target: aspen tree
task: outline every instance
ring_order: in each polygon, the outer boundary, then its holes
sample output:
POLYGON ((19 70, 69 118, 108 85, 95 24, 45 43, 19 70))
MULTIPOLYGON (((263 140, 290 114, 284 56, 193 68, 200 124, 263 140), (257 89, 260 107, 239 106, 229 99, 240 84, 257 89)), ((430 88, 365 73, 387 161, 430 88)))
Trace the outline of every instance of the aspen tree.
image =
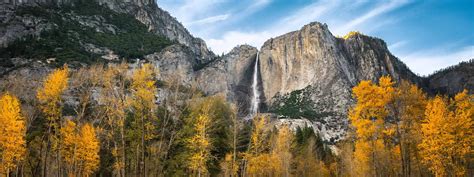
POLYGON ((390 106, 391 108, 391 114, 396 122, 396 136, 399 141, 397 147, 400 149, 394 151, 394 155, 398 154, 400 157, 402 173, 403 176, 412 176, 414 169, 420 170, 420 165, 417 160, 419 157, 416 146, 420 143, 421 134, 420 130, 421 126, 421 122, 424 116, 427 100, 426 96, 420 88, 413 84, 411 84, 407 81, 402 81, 398 88, 396 88, 395 97, 390 106))
POLYGON ((445 98, 438 96, 428 102, 425 114, 426 117, 421 126, 422 136, 422 140, 418 147, 419 147, 422 160, 436 176, 463 176, 466 172, 466 165, 468 162, 469 155, 472 155, 472 146, 474 142, 473 134, 474 98, 467 94, 467 90, 456 95, 454 99, 448 102, 447 98, 445 98))
POLYGON ((0 176, 4 175, 9 176, 12 169, 16 168, 18 165, 24 158, 26 151, 25 132, 26 134, 25 122, 24 118, 21 114, 20 101, 14 96, 7 93, 0 97, 0 176))
POLYGON ((127 64, 123 63, 116 66, 110 66, 105 70, 103 80, 102 79, 103 88, 100 99, 104 106, 104 111, 107 123, 111 128, 109 135, 112 139, 114 148, 112 151, 115 161, 113 165, 114 169, 117 170, 121 177, 127 176, 126 166, 126 162, 125 124, 126 112, 130 105, 130 100, 126 93, 126 87, 128 80, 125 75, 128 68, 127 64))
POLYGON ((287 177, 290 176, 291 166, 291 164, 293 160, 292 154, 290 151, 292 147, 293 137, 294 136, 290 129, 289 129, 287 125, 283 125, 278 131, 277 137, 276 140, 274 147, 272 151, 272 156, 276 160, 270 163, 275 163, 276 171, 277 176, 283 176, 287 177))
POLYGON ((67 120, 64 126, 62 126, 60 131, 62 144, 60 151, 62 158, 64 159, 67 171, 66 171, 69 176, 73 176, 74 174, 74 166, 77 159, 77 152, 76 154, 77 147, 77 143, 79 139, 79 138, 76 132, 76 125, 73 121, 69 120, 67 120))
POLYGON ((210 149, 211 145, 208 133, 209 126, 210 122, 208 114, 200 114, 197 118, 193 128, 194 130, 194 135, 188 140, 189 144, 189 148, 191 149, 191 153, 189 161, 189 167, 193 175, 198 176, 207 176, 208 172, 206 163, 210 157, 210 149))
POLYGON ((263 116, 256 116, 253 121, 253 127, 251 135, 249 148, 247 152, 244 153, 244 172, 249 176, 268 176, 274 174, 274 169, 278 168, 275 163, 270 163, 276 161, 275 157, 271 155, 268 151, 268 145, 265 139, 267 134, 266 125, 267 127, 267 118, 263 116))
POLYGON ((80 175, 78 176, 87 176, 91 175, 94 171, 98 169, 99 165, 100 159, 99 155, 100 145, 95 133, 95 128, 87 122, 86 124, 82 126, 80 133, 77 148, 77 156, 79 161, 80 175))
POLYGON ((61 171, 60 157, 59 148, 60 144, 58 134, 61 124, 61 112, 62 110, 61 101, 62 103, 61 96, 67 87, 68 77, 68 68, 69 67, 65 66, 61 69, 56 69, 45 78, 43 86, 39 89, 36 96, 40 103, 40 108, 45 116, 47 121, 47 125, 46 140, 44 145, 45 153, 43 160, 43 176, 48 176, 48 159, 50 155, 49 152, 52 146, 53 149, 56 150, 56 161, 59 175, 61 171))
POLYGON ((147 150, 146 143, 148 140, 153 139, 156 135, 154 131, 154 122, 156 118, 154 113, 156 105, 155 104, 155 95, 157 91, 154 80, 155 70, 153 66, 149 64, 144 64, 143 66, 135 71, 134 72, 132 77, 131 88, 133 90, 132 95, 132 101, 131 105, 133 109, 134 113, 135 123, 139 130, 139 135, 141 140, 139 144, 140 150, 140 155, 137 151, 138 172, 145 176, 146 176, 146 154, 147 150))
POLYGON ((392 100, 394 91, 393 84, 390 77, 384 76, 379 79, 379 85, 374 84, 370 81, 361 81, 357 86, 353 88, 353 96, 357 101, 356 105, 349 111, 349 118, 356 131, 356 137, 354 157, 357 164, 356 172, 358 176, 375 175, 383 175, 385 165, 382 165, 386 148, 385 146, 384 137, 391 134, 392 131, 386 129, 385 119, 389 112, 386 105, 392 100))

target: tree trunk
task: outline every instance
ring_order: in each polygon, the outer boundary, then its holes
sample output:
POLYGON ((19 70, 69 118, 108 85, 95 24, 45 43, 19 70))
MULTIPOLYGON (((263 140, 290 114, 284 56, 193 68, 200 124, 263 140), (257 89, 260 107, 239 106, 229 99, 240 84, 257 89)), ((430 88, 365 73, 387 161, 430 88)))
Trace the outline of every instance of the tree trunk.
POLYGON ((123 125, 125 122, 124 118, 122 118, 123 124, 121 126, 121 136, 122 152, 122 163, 123 163, 121 167, 121 176, 124 177, 126 176, 126 155, 125 157, 126 153, 124 135, 124 125, 123 125))

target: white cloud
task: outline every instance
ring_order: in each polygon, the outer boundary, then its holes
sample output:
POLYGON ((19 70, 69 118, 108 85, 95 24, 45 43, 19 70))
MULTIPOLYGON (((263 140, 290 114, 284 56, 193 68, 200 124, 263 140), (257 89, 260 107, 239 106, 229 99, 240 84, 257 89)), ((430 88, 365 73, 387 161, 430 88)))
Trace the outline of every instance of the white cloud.
MULTIPOLYGON (((352 3, 348 3, 342 0, 323 0, 315 2, 295 11, 286 17, 269 24, 257 31, 250 32, 242 31, 230 31, 225 33, 221 36, 208 38, 206 40, 213 51, 217 53, 227 52, 237 45, 246 43, 259 48, 267 39, 281 35, 288 32, 300 29, 303 26, 314 21, 320 21, 324 22, 329 20, 333 20, 333 15, 339 14, 341 9, 357 9, 361 5, 367 2, 363 0, 352 3)), ((342 35, 352 30, 356 27, 365 27, 369 30, 373 29, 372 27, 385 25, 391 22, 390 19, 380 22, 375 25, 368 26, 367 24, 376 17, 407 4, 408 1, 404 0, 392 0, 392 1, 381 3, 360 16, 343 23, 342 19, 338 19, 341 25, 336 25, 332 27, 334 34, 342 35)), ((259 0, 264 2, 267 0, 259 0)))
POLYGON ((400 7, 408 3, 408 1, 404 0, 393 0, 388 3, 384 3, 372 9, 366 13, 358 17, 351 20, 344 25, 336 28, 335 29, 334 33, 340 35, 346 34, 349 30, 350 31, 364 23, 373 18, 388 12, 400 7))
POLYGON ((341 4, 341 0, 325 0, 313 3, 303 8, 298 10, 289 16, 281 20, 275 25, 276 29, 280 31, 287 32, 301 28, 304 25, 319 19, 323 16, 332 11, 337 9, 341 4))
POLYGON ((390 44, 388 47, 390 51, 394 51, 406 45, 407 43, 408 45, 408 41, 407 40, 403 40, 401 41, 400 41, 390 44))
POLYGON ((235 31, 232 31, 225 33, 222 38, 216 39, 210 39, 206 40, 206 41, 209 47, 210 45, 211 50, 217 53, 217 54, 229 52, 232 48, 238 45, 244 44, 248 44, 252 46, 258 47, 266 41, 264 40, 270 39, 270 38, 275 36, 272 35, 274 34, 267 31, 255 32, 245 32, 235 31))
POLYGON ((202 19, 196 20, 191 22, 185 23, 186 26, 197 25, 209 24, 214 23, 221 21, 223 21, 229 18, 230 14, 220 14, 222 15, 218 15, 209 17, 202 19))
POLYGON ((474 58, 474 45, 464 47, 454 51, 446 51, 436 50, 422 51, 409 54, 400 57, 401 60, 405 62, 412 71, 421 75, 428 75, 441 68, 445 68, 449 66, 455 65, 462 61, 466 61, 470 59, 474 58))
POLYGON ((206 39, 207 44, 214 52, 219 53, 228 52, 234 47, 238 45, 244 44, 248 44, 254 46, 258 48, 267 40, 271 38, 300 28, 304 25, 309 23, 320 17, 326 13, 337 8, 337 5, 341 2, 338 0, 323 0, 325 1, 316 2, 306 7, 296 11, 289 16, 280 20, 278 20, 259 31, 248 32, 240 31, 230 31, 225 33, 219 38, 212 38, 206 39))

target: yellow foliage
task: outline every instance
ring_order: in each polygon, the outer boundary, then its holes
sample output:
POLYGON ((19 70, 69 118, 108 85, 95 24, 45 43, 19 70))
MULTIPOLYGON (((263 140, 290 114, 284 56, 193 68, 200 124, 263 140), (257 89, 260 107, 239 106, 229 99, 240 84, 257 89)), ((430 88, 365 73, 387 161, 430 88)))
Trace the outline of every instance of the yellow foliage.
POLYGON ((72 167, 77 157, 76 156, 76 144, 80 137, 77 136, 76 129, 76 125, 73 121, 67 120, 64 126, 61 127, 60 131, 61 135, 62 145, 60 151, 61 155, 69 168, 72 167))
POLYGON ((277 176, 288 176, 290 175, 290 171, 292 160, 292 155, 290 151, 292 142, 293 142, 293 136, 294 136, 290 129, 289 130, 288 126, 284 125, 279 129, 276 141, 276 144, 275 144, 271 154, 272 154, 274 160, 271 162, 276 169, 274 169, 277 176))
POLYGON ((5 175, 11 170, 15 168, 24 158, 26 151, 25 132, 26 134, 25 121, 23 117, 20 112, 21 111, 20 104, 19 100, 14 96, 10 95, 9 93, 5 93, 0 99, 0 176, 5 175))
POLYGON ((232 153, 227 153, 224 158, 224 160, 220 165, 224 176, 229 177, 231 176, 234 177, 238 176, 238 172, 240 164, 238 160, 236 158, 234 161, 234 154, 232 153))
POLYGON ((87 123, 87 124, 83 125, 80 132, 80 137, 77 142, 77 155, 78 159, 80 162, 80 168, 82 172, 82 176, 88 176, 98 169, 100 160, 99 155, 100 146, 99 141, 96 136, 94 127, 87 123))
POLYGON ((360 32, 356 31, 351 31, 343 37, 343 39, 347 39, 353 36, 361 34, 360 32))
POLYGON ((428 102, 425 114, 426 118, 421 126, 422 136, 422 140, 418 147, 419 147, 422 160, 436 176, 463 176, 466 171, 466 164, 468 160, 467 156, 473 154, 472 146, 474 143, 474 131, 473 127, 474 105, 473 96, 468 95, 466 90, 456 95, 454 99, 449 102, 444 98, 437 96, 428 102))
POLYGON ((381 159, 388 158, 388 150, 385 145, 385 137, 393 136, 395 131, 385 120, 389 114, 388 105, 394 98, 395 92, 391 78, 387 76, 384 76, 379 79, 379 84, 374 84, 370 81, 361 81, 358 85, 353 88, 353 95, 357 102, 355 106, 349 111, 349 118, 356 131, 357 138, 355 144, 354 160, 357 161, 355 171, 359 176, 374 175, 382 172, 377 172, 384 166, 382 161, 378 160, 381 159))
POLYGON ((206 163, 210 156, 210 145, 209 136, 207 132, 209 128, 210 121, 208 115, 202 115, 202 114, 197 117, 196 124, 195 122, 194 126, 195 135, 189 139, 189 148, 191 149, 192 153, 189 160, 189 168, 195 173, 202 175, 207 174, 207 168, 206 163))
POLYGON ((249 153, 256 154, 260 153, 264 151, 266 147, 266 145, 264 141, 265 135, 266 132, 265 127, 268 123, 267 122, 267 118, 263 116, 256 116, 253 120, 253 128, 251 136, 249 153))
POLYGON ((134 96, 136 101, 134 102, 133 106, 140 111, 144 110, 149 111, 150 111, 150 109, 154 107, 155 101, 155 93, 157 93, 157 89, 155 85, 154 77, 155 71, 151 64, 144 64, 141 68, 136 70, 133 74, 132 79, 132 83, 131 87, 134 91, 134 96))
POLYGON ((65 91, 67 87, 68 77, 68 67, 66 66, 61 69, 57 69, 48 75, 44 81, 43 87, 40 88, 37 93, 37 97, 41 104, 41 109, 49 121, 54 121, 60 117, 61 111, 59 104, 61 100, 61 94, 65 91))
POLYGON ((133 91, 133 101, 130 103, 135 111, 136 118, 140 123, 143 135, 145 140, 151 140, 155 135, 153 132, 154 126, 151 122, 155 117, 154 110, 155 106, 155 95, 157 92, 154 79, 155 70, 152 65, 148 64, 144 64, 140 69, 138 69, 133 73, 131 87, 133 91))
POLYGON ((279 160, 275 156, 265 151, 269 148, 265 140, 267 132, 265 128, 267 124, 267 118, 263 116, 256 116, 253 120, 253 128, 251 136, 249 148, 247 152, 243 153, 243 157, 246 162, 245 173, 251 176, 261 176, 265 175, 268 176, 274 173, 274 169, 278 168, 277 163, 271 163, 279 160))

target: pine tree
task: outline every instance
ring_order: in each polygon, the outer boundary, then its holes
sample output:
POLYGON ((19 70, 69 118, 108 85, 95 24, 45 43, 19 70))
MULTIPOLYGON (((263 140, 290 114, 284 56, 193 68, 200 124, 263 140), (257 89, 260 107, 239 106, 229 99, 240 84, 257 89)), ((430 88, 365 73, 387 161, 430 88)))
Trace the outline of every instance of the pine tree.
POLYGON ((23 161, 26 151, 25 132, 26 134, 25 121, 23 117, 20 112, 21 111, 20 104, 19 100, 14 96, 7 93, 0 97, 0 176, 4 175, 9 176, 11 171, 16 168, 21 161, 23 161))

